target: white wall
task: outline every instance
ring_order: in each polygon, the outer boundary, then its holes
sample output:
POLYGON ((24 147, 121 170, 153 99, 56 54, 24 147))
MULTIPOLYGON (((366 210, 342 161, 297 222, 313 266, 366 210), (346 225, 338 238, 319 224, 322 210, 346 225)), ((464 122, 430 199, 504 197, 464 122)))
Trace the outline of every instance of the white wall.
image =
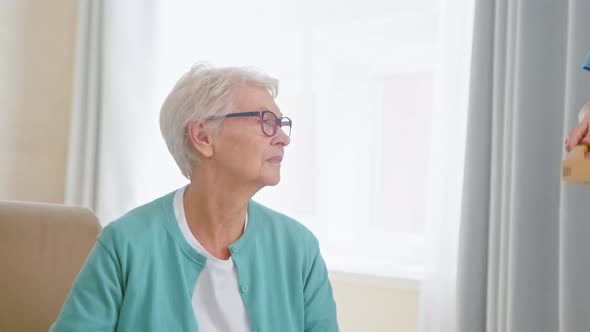
POLYGON ((0 5, 0 199, 51 202, 63 202, 67 144, 71 99, 77 2, 73 0, 45 1, 38 0, 3 0, 0 5))
MULTIPOLYGON (((77 0, 44 1, 40 0, 3 0, 0 4, 0 199, 63 203, 72 90, 77 7, 77 0)), ((364 277, 332 272, 331 277, 338 307, 338 313, 342 332, 417 332, 418 302, 418 291, 416 287, 385 279, 364 277)))
POLYGON ((337 305, 338 316, 341 332, 414 332, 418 330, 418 316, 419 298, 418 283, 414 281, 408 281, 338 272, 331 272, 330 276, 337 305))

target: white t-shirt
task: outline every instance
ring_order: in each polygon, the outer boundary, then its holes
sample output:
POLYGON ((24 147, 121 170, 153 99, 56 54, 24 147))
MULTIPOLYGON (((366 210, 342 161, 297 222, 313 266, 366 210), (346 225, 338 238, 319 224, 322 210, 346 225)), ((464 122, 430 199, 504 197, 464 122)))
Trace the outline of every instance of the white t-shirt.
MULTIPOLYGON (((240 293, 236 267, 231 257, 227 261, 215 257, 208 252, 204 248, 193 235, 188 226, 184 208, 183 197, 186 186, 175 192, 174 203, 175 215, 180 228, 188 243, 201 254, 207 257, 207 261, 197 280, 192 299, 193 307, 198 324, 200 332, 250 332, 248 319, 240 293)), ((247 224, 247 215, 246 217, 244 231, 247 224)))

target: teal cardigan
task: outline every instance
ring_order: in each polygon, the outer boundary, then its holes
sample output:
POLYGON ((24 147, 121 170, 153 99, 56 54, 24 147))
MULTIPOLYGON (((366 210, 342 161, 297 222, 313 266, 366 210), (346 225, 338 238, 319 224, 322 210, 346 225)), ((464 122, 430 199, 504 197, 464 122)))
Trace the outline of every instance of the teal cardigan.
MULTIPOLYGON (((49 331, 199 331, 192 304, 192 296, 197 279, 206 262, 206 257, 198 253, 185 239, 175 219, 172 193, 133 210, 104 228, 75 282, 57 320, 49 331)), ((231 255, 237 267, 239 287, 252 331, 261 332, 317 331, 326 332, 338 331, 335 303, 325 264, 319 250, 318 242, 311 232, 293 219, 250 200, 248 207, 248 225, 242 237, 230 246, 231 255)))

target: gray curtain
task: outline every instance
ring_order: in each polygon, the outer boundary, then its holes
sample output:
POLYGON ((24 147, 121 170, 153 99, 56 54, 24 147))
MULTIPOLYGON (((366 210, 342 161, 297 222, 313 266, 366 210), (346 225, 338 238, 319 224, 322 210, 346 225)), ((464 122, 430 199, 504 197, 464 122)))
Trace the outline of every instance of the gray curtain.
POLYGON ((590 97, 590 74, 582 70, 585 55, 590 47, 590 0, 477 0, 475 10, 473 55, 459 252, 457 307, 457 329, 462 332, 499 331, 529 332, 590 331, 590 263, 586 257, 590 250, 590 221, 586 209, 590 202, 590 186, 561 184, 561 160, 565 157, 564 142, 567 133, 577 124, 577 111, 590 97))

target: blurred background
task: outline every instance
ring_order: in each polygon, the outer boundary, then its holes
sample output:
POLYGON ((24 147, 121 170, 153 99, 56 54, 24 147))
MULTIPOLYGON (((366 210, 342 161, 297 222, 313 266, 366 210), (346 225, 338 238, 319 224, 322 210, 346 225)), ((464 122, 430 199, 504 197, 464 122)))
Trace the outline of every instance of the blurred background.
MULTIPOLYGON (((43 202, 82 206, 96 212, 103 226, 127 211, 186 184, 165 147, 158 125, 159 108, 176 80, 198 60, 217 65, 255 65, 281 81, 277 102, 283 113, 293 119, 291 141, 283 161, 281 185, 260 191, 255 199, 302 222, 318 236, 334 288, 341 329, 345 332, 376 332, 587 331, 590 321, 590 268, 585 264, 590 247, 587 209, 590 193, 587 185, 564 185, 561 181, 561 160, 566 157, 562 142, 577 122, 578 109, 590 99, 590 75, 581 69, 590 46, 589 0, 284 0, 218 1, 154 0, 143 1, 3 0, 0 4, 0 200, 43 202)), ((8 260, 11 252, 0 251, 8 260)))

